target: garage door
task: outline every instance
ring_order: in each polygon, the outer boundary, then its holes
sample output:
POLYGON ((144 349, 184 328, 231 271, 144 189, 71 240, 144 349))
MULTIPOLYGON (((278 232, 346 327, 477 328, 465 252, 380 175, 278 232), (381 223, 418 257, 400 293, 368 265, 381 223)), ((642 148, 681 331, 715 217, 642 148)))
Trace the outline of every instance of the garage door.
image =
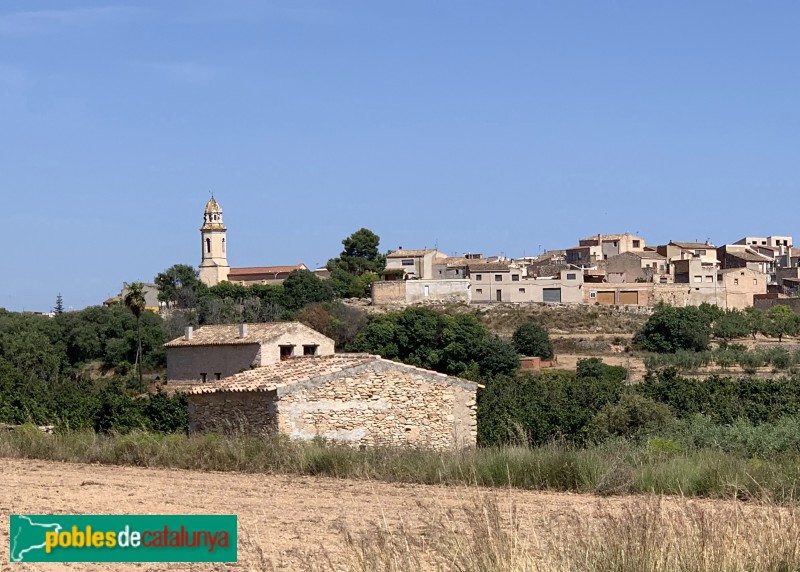
POLYGON ((638 305, 638 291, 620 291, 620 304, 625 305, 638 305))
POLYGON ((614 305, 616 301, 615 300, 615 291, 598 291, 597 294, 597 303, 605 305, 614 305))
POLYGON ((543 288, 543 301, 551 303, 561 303, 561 288, 543 288))

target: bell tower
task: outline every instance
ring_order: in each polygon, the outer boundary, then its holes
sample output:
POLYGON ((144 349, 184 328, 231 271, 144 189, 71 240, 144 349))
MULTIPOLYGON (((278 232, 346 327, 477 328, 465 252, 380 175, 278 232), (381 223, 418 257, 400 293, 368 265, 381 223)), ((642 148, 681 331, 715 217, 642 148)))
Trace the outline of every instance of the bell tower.
POLYGON ((228 279, 229 267, 226 255, 226 234, 227 230, 222 220, 222 210, 213 195, 206 205, 204 212, 204 222, 200 230, 202 242, 202 256, 199 268, 199 276, 202 282, 209 286, 213 286, 228 279))

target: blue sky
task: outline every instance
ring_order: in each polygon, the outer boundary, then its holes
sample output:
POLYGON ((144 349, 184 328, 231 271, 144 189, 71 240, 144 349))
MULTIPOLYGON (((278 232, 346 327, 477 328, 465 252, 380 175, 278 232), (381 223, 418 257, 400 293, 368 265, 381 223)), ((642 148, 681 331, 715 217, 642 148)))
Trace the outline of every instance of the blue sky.
POLYGON ((148 280, 172 263, 199 263, 201 211, 212 189, 224 210, 231 266, 322 264, 341 250, 341 239, 363 226, 380 234, 383 249, 437 247, 449 253, 470 251, 514 256, 574 245, 579 237, 599 232, 639 232, 650 245, 671 240, 733 241, 747 234, 798 234, 795 200, 800 172, 800 61, 800 5, 791 2, 509 1, 189 1, 112 3, 4 1, 0 5, 0 193, 5 207, 0 308, 48 311, 60 291, 67 307, 82 308, 118 292, 123 281, 148 280))

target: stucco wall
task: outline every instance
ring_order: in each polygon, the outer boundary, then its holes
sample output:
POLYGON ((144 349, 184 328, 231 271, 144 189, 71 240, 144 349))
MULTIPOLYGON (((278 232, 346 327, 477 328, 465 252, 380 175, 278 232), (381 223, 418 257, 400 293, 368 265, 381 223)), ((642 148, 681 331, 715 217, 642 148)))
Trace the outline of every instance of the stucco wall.
POLYGON ((337 378, 314 387, 301 387, 278 398, 278 426, 280 431, 296 438, 311 439, 318 435, 324 438, 359 445, 415 446, 442 450, 476 445, 475 391, 464 387, 436 382, 408 371, 378 368, 365 370, 347 377, 337 378))
POLYGON ((206 394, 192 394, 188 395, 189 427, 189 433, 217 432, 222 433, 262 433, 271 432, 276 429, 276 412, 274 400, 275 392, 218 392, 206 394))
POLYGON ((331 339, 308 328, 304 328, 299 331, 293 331, 287 332, 277 337, 262 345, 261 356, 261 365, 265 365, 280 362, 280 346, 285 345, 295 346, 293 355, 298 356, 303 356, 303 345, 316 345, 318 346, 316 355, 330 355, 334 353, 334 341, 331 339))
POLYGON ((201 383, 201 373, 206 372, 208 381, 215 381, 215 373, 221 373, 222 378, 235 374, 261 364, 260 345, 256 343, 237 345, 167 347, 167 378, 169 383, 201 383))

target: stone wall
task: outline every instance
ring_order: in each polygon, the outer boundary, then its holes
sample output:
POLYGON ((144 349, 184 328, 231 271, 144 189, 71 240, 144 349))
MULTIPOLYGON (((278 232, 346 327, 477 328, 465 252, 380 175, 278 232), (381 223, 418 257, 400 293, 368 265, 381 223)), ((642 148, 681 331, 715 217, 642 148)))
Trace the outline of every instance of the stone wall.
POLYGON ((796 313, 800 313, 800 298, 775 298, 759 297, 755 299, 754 304, 755 308, 766 311, 776 305, 783 305, 789 307, 796 313))
POLYGON ((465 382, 463 386, 445 381, 433 381, 431 377, 400 369, 372 368, 343 377, 334 379, 316 386, 299 387, 287 394, 281 395, 278 402, 278 429, 294 438, 311 439, 316 436, 357 445, 411 446, 443 450, 475 445, 477 431, 475 393, 465 382))
POLYGON ((470 280, 466 279, 444 279, 440 280, 413 280, 405 281, 405 303, 440 302, 463 303, 469 304, 471 300, 470 280))
POLYGON ((376 306, 396 304, 405 304, 405 280, 402 281, 379 281, 373 282, 371 286, 372 290, 372 304, 376 306))
POLYGON ((190 433, 216 432, 221 433, 263 433, 275 431, 276 426, 275 392, 215 392, 217 393, 188 394, 189 428, 190 433))

